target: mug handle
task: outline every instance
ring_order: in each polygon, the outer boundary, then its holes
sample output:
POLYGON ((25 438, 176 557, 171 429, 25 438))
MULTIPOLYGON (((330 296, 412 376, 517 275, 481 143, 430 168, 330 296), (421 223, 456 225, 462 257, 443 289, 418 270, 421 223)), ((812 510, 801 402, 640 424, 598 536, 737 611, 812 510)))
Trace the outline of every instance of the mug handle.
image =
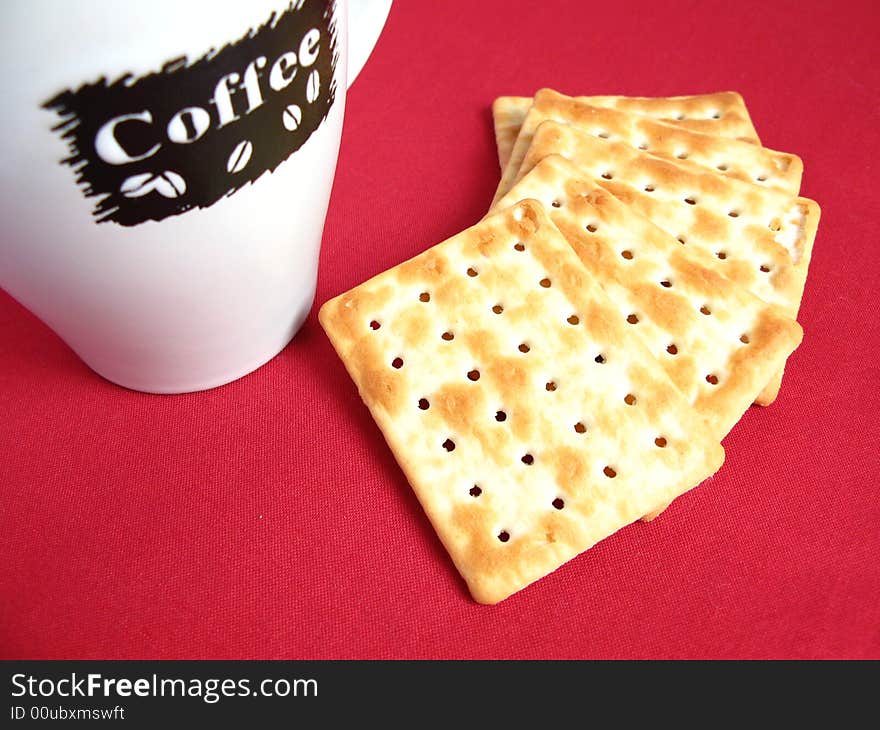
POLYGON ((348 51, 348 87, 350 88, 368 59, 379 37, 387 19, 393 0, 349 0, 348 7, 349 46, 348 51))

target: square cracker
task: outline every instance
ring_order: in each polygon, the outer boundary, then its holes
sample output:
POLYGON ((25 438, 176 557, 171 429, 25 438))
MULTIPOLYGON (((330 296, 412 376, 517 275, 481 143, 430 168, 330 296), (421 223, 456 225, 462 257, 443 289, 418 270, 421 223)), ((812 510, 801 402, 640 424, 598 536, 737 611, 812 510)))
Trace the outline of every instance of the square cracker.
MULTIPOLYGON (((573 98, 593 106, 616 109, 665 121, 689 130, 761 144, 742 97, 735 91, 698 95, 670 97, 582 96, 573 98)), ((496 99, 492 106, 493 118, 500 168, 505 169, 519 131, 533 101, 532 97, 503 96, 496 99)))
POLYGON ((632 330, 620 318, 619 311, 585 269, 537 201, 523 201, 322 305, 319 319, 441 539, 477 602, 496 603, 550 572, 600 540, 699 483, 722 465, 723 451, 632 330))
POLYGON ((745 142, 697 132, 635 114, 594 106, 545 88, 538 92, 522 126, 496 192, 495 202, 518 180, 521 163, 526 154, 535 130, 540 123, 550 119, 579 127, 601 138, 622 142, 637 149, 650 151, 653 155, 707 168, 724 175, 770 187, 778 187, 792 194, 798 194, 804 165, 799 157, 745 142))
MULTIPOLYGON (((780 305, 787 316, 796 319, 803 292, 820 213, 819 205, 812 200, 708 172, 699 172, 676 163, 658 158, 618 142, 601 139, 570 125, 547 121, 538 126, 521 168, 524 173, 549 154, 559 154, 569 159, 619 199, 688 246, 707 268, 715 269, 769 303, 780 305)), ((782 376, 778 373, 755 401, 763 406, 772 403, 778 393, 782 376)))
POLYGON ((640 337, 687 400, 705 420, 712 436, 720 440, 728 433, 802 340, 801 326, 778 307, 763 301, 713 268, 705 267, 688 246, 682 246, 675 238, 626 206, 565 158, 553 155, 543 158, 499 203, 500 209, 526 198, 540 200, 583 264, 617 306, 621 317, 640 337))

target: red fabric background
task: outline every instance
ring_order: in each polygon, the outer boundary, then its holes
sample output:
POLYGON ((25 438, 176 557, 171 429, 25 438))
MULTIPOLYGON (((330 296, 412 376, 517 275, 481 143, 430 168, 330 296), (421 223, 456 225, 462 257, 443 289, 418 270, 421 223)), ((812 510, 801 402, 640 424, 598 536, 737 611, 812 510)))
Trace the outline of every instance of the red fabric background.
POLYGON ((489 106, 494 96, 552 86, 568 93, 667 95, 734 89, 743 93, 765 145, 800 154, 805 161, 804 193, 824 208, 801 315, 806 340, 789 362, 780 399, 769 409, 753 408, 725 441, 728 460, 718 476, 680 499, 657 521, 627 528, 496 608, 473 603, 313 315, 292 344, 268 365, 235 383, 204 393, 163 398, 126 391, 97 377, 49 330, 5 294, 0 293, 0 653, 5 658, 387 658, 880 657, 880 435, 877 223, 880 17, 875 2, 511 2, 434 3, 397 0, 382 38, 352 92, 321 262, 318 303, 474 223, 484 213, 498 178, 489 106))

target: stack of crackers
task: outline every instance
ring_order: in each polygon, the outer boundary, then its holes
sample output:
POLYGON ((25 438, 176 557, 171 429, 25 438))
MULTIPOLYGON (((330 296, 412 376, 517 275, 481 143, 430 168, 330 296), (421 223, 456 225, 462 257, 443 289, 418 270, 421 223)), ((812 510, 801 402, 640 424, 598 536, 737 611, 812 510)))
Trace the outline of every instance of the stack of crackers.
POLYGON ((492 104, 502 177, 488 216, 476 225, 324 304, 321 322, 476 601, 496 604, 626 525, 658 514, 674 499, 718 471, 725 457, 720 442, 752 403, 772 404, 780 388, 785 361, 803 338, 796 319, 819 217, 819 205, 798 195, 803 167, 799 157, 762 147, 742 98, 736 92, 669 98, 570 97, 545 89, 533 97, 501 97, 492 104))

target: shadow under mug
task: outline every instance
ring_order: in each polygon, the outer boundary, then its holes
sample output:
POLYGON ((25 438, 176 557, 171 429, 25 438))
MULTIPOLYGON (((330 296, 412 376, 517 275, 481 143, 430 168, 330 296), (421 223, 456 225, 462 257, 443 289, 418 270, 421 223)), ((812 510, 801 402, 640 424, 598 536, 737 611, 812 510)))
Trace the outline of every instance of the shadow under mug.
POLYGON ((91 368, 112 382, 145 392, 174 393, 213 388, 253 371, 283 349, 304 322, 314 299, 320 245, 339 149, 347 87, 369 55, 389 14, 390 0, 314 0, 232 0, 64 3, 35 0, 3 7, 2 62, 16 72, 6 94, 2 124, 5 165, 0 173, 0 205, 4 229, 0 238, 0 285, 55 330, 91 368), (350 38, 349 11, 355 20, 350 38))

